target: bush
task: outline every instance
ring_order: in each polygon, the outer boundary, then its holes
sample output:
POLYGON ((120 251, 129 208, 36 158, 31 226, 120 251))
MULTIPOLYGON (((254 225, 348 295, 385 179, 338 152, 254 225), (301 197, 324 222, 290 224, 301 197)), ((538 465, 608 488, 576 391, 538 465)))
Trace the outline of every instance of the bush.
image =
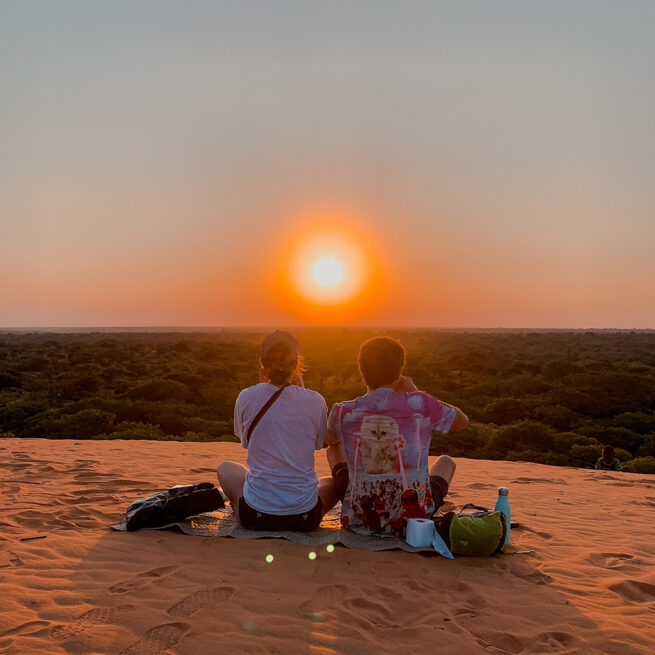
POLYGON ((627 472, 647 474, 655 474, 655 457, 648 456, 646 457, 639 457, 627 462, 623 466, 623 470, 627 472))
POLYGON ((105 438, 114 439, 123 439, 128 440, 132 439, 141 440, 162 440, 165 435, 159 426, 138 422, 123 422, 116 425, 114 430, 109 434, 105 438))
MULTIPOLYGON (((616 455, 627 464, 633 454, 639 458, 655 457, 655 334, 574 332, 542 333, 460 333, 422 330, 388 331, 403 341, 407 352, 407 371, 424 390, 461 408, 473 419, 468 429, 451 435, 434 434, 430 452, 472 457, 524 459, 555 464, 563 463, 593 466, 606 441, 620 448, 616 455)), ((239 332, 215 334, 90 334, 68 335, 8 334, 0 336, 0 393, 0 432, 18 436, 184 440, 232 440, 234 402, 240 390, 256 383, 260 334, 239 332)), ((366 393, 355 365, 359 344, 374 334, 371 330, 307 330, 299 335, 309 368, 305 377, 307 386, 322 393, 328 405, 366 393)))
POLYGON ((602 449, 597 445, 589 445, 573 444, 570 449, 568 455, 568 462, 570 466, 585 468, 594 468, 597 460, 601 455, 602 449))
POLYGON ((190 418, 187 422, 190 432, 207 434, 213 440, 220 438, 223 440, 225 435, 233 436, 233 421, 211 420, 200 418, 190 418))
POLYGON ((503 458, 511 451, 521 451, 525 450, 548 451, 552 450, 554 441, 552 429, 539 422, 529 420, 521 421, 499 428, 489 443, 489 453, 495 457, 503 458))
POLYGON ((134 400, 161 401, 179 401, 187 403, 194 403, 197 398, 183 383, 173 380, 156 379, 147 382, 138 384, 134 386, 122 395, 123 398, 134 400))
POLYGON ((600 443, 613 446, 615 448, 621 448, 635 455, 643 441, 643 437, 640 435, 624 428, 588 426, 584 426, 581 430, 585 435, 596 438, 600 443))
POLYGON ((573 435, 572 443, 577 445, 586 446, 593 446, 601 449, 602 445, 596 438, 578 434, 576 433, 567 433, 573 435))
POLYGON ((577 414, 568 408, 561 405, 550 405, 536 408, 535 415, 540 421, 560 431, 568 431, 577 423, 578 419, 577 414))
POLYGON ((461 431, 453 433, 445 434, 434 432, 431 443, 430 450, 430 455, 439 455, 446 454, 455 457, 482 458, 486 456, 487 443, 495 433, 495 429, 490 426, 472 421, 467 428, 461 431))
POLYGON ((73 414, 64 414, 57 417, 57 412, 52 410, 33 417, 24 431, 20 436, 32 436, 49 438, 82 439, 90 438, 96 435, 111 431, 115 418, 113 413, 97 409, 85 409, 73 414))
POLYGON ((33 417, 47 410, 48 405, 45 400, 35 400, 28 397, 27 399, 22 398, 14 401, 8 402, 0 407, 0 427, 13 431, 19 432, 24 428, 27 421, 33 417))
POLYGON ((100 380, 98 375, 84 375, 80 377, 63 384, 60 388, 60 395, 65 398, 74 399, 80 399, 86 396, 96 394, 101 387, 100 384, 100 380))
POLYGON ((521 389, 522 394, 533 395, 543 394, 550 389, 550 385, 548 384, 539 376, 523 374, 510 379, 511 387, 515 389, 521 389))
POLYGON ((486 422, 490 422, 499 425, 505 425, 522 419, 526 419, 532 417, 532 407, 530 403, 514 398, 501 398, 488 403, 483 412, 483 417, 486 422))
POLYGON ((633 455, 627 451, 621 448, 615 448, 615 457, 619 459, 623 464, 633 459, 633 455))
POLYGON ((577 372, 580 368, 578 366, 566 360, 547 361, 543 366, 542 371, 545 378, 550 380, 559 381, 573 373, 577 372))
POLYGON ((155 414, 152 418, 152 422, 157 424, 162 429, 165 434, 182 435, 188 431, 188 422, 185 416, 171 411, 166 411, 160 414, 155 414))
MULTIPOLYGON (((602 444, 591 444, 587 445, 577 444, 573 444, 568 454, 569 465, 584 468, 594 468, 597 460, 602 454, 602 444)), ((620 448, 615 448, 615 455, 625 466, 625 462, 632 459, 632 455, 628 452, 620 448)))
POLYGON ((566 455, 530 449, 519 451, 512 450, 506 455, 505 460, 512 461, 533 462, 542 464, 566 466, 568 463, 568 459, 566 455))
POLYGON ((655 456, 655 432, 649 434, 644 436, 644 439, 637 452, 637 456, 641 457, 644 456, 655 456))
POLYGON ((614 417, 611 422, 612 426, 626 429, 636 433, 645 434, 655 430, 655 414, 639 412, 625 412, 614 417))

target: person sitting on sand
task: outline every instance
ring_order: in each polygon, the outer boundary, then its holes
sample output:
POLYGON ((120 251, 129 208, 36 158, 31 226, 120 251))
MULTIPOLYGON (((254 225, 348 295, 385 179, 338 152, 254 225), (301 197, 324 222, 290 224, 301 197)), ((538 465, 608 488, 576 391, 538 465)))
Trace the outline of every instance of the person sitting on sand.
POLYGON ((595 468, 597 470, 622 471, 622 463, 615 456, 614 450, 612 446, 606 445, 603 449, 601 457, 596 461, 595 468))
POLYGON ((431 517, 443 502, 456 467, 455 462, 449 456, 441 456, 428 470, 428 455, 433 430, 444 433, 465 428, 469 420, 461 410, 440 401, 417 388, 409 377, 402 375, 406 353, 400 342, 388 337, 374 337, 361 344, 358 360, 359 369, 368 390, 366 394, 355 399, 335 404, 330 412, 327 435, 328 450, 327 455, 338 492, 342 500, 342 524, 360 533, 403 534, 407 518, 431 517))
POLYGON ((236 401, 234 413, 234 431, 247 451, 247 467, 231 461, 224 461, 217 468, 218 481, 240 521, 245 527, 259 530, 285 530, 310 531, 317 528, 325 512, 335 505, 338 500, 333 480, 328 477, 318 480, 314 467, 314 451, 323 448, 326 431, 327 408, 324 398, 317 392, 304 388, 297 340, 291 333, 284 331, 273 331, 261 343, 260 383, 241 391, 236 401), (280 392, 268 409, 256 420, 262 409, 279 390, 280 392))

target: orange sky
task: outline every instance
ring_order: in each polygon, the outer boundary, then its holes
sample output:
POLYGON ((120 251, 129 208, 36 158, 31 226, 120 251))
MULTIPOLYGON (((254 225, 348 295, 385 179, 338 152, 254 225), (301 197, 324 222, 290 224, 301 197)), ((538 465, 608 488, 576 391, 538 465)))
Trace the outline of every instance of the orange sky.
POLYGON ((455 327, 584 327, 655 328, 655 77, 655 6, 648 3, 561 2, 488 5, 373 3, 323 5, 291 2, 279 11, 267 3, 158 3, 155 17, 147 6, 71 2, 4 5, 0 18, 0 196, 0 326, 184 326, 337 325, 455 327), (298 262, 322 239, 352 261, 345 268, 343 288, 352 294, 340 303, 312 301, 311 265, 303 282, 298 262))

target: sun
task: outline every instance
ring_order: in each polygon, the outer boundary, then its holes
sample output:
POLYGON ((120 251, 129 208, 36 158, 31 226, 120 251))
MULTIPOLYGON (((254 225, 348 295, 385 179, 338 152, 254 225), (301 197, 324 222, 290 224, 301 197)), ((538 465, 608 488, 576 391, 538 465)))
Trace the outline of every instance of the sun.
POLYGON ((348 301, 360 292, 364 283, 365 275, 365 264, 361 249, 357 242, 339 233, 317 233, 300 241, 288 261, 289 270, 288 277, 290 286, 309 302, 319 305, 334 305, 348 301))
POLYGON ((272 296, 281 308, 304 323, 316 325, 332 325, 345 324, 369 313, 383 301, 387 287, 384 267, 388 259, 374 229, 363 224, 360 218, 345 212, 324 212, 312 211, 290 226, 287 233, 281 236, 277 252, 271 266, 274 272, 270 279, 272 296))
POLYGON ((322 287, 329 288, 335 287, 343 281, 344 275, 344 270, 342 262, 336 257, 328 255, 319 258, 314 264, 312 270, 312 276, 315 282, 322 287))

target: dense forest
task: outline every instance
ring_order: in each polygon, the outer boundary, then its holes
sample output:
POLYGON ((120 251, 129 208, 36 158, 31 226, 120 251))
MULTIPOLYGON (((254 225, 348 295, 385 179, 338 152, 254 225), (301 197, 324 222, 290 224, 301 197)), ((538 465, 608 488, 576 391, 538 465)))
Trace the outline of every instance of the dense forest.
MULTIPOLYGON (((498 332, 413 330, 387 332, 403 341, 407 351, 407 372, 421 389, 463 409, 472 419, 468 430, 448 435, 434 434, 431 452, 474 458, 518 460, 573 467, 593 467, 603 444, 613 445, 627 472, 655 473, 655 332, 509 331, 498 332)), ((257 383, 259 344, 265 332, 223 331, 208 333, 0 333, 0 437, 37 437, 78 439, 140 439, 210 441, 234 441, 232 415, 234 402, 240 389, 257 383)), ((356 362, 359 343, 379 332, 341 329, 327 330, 296 330, 307 366, 305 384, 321 393, 329 404, 364 393, 356 362)))

